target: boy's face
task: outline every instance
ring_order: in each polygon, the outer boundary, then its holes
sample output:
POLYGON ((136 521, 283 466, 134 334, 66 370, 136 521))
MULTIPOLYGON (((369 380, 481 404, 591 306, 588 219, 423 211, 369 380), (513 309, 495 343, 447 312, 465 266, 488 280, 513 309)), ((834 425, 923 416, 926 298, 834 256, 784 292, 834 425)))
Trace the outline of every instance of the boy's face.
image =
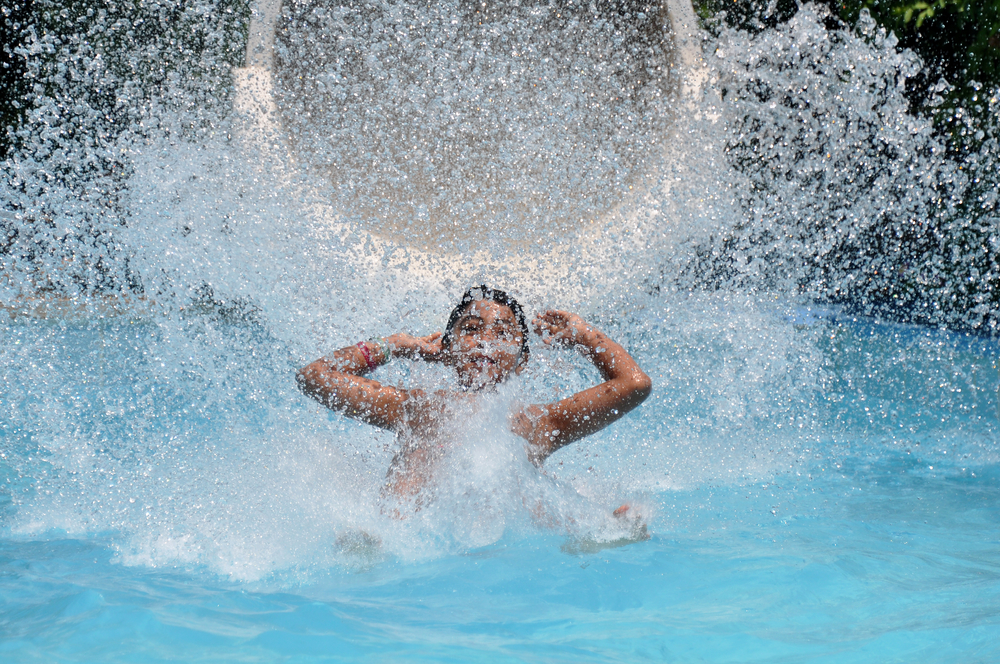
POLYGON ((469 305, 454 326, 449 349, 451 356, 450 361, 455 368, 460 382, 464 387, 477 390, 500 383, 512 372, 518 372, 521 367, 521 348, 524 336, 516 317, 511 308, 489 300, 477 300, 469 305))

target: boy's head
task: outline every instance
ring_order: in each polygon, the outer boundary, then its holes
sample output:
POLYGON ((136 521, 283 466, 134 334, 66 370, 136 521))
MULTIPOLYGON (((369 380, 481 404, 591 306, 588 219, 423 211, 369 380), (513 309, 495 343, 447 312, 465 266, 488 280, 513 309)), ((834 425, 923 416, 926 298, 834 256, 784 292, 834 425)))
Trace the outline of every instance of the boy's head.
POLYGON ((519 373, 527 361, 529 353, 528 342, 528 328, 520 303, 503 291, 482 285, 468 290, 450 315, 442 340, 442 345, 449 353, 461 383, 468 388, 479 389, 502 382, 512 372, 519 373))

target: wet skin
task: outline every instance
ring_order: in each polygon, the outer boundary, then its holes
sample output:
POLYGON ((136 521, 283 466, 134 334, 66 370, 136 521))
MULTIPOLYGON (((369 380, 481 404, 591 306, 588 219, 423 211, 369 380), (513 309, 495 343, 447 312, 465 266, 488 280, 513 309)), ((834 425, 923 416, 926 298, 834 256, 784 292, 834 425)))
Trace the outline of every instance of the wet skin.
MULTIPOLYGON (((464 392, 436 392, 387 386, 363 376, 371 371, 364 352, 356 346, 346 347, 303 368, 296 376, 303 391, 330 408, 348 416, 398 433, 403 443, 388 472, 387 491, 401 496, 415 495, 424 484, 438 452, 439 427, 444 423, 448 404, 470 398, 472 393, 490 390, 524 368, 528 358, 521 352, 523 333, 511 308, 489 300, 471 302, 455 324, 449 343, 443 346, 441 332, 419 338, 401 332, 387 338, 392 356, 444 363, 452 367, 464 392)), ((607 426, 640 404, 651 393, 651 380, 621 346, 576 315, 565 311, 550 310, 536 316, 532 327, 545 343, 574 347, 600 371, 604 382, 557 402, 524 406, 510 414, 510 431, 526 440, 529 459, 539 467, 547 457, 560 448, 607 426)), ((376 364, 384 360, 377 345, 365 344, 369 356, 376 364)))

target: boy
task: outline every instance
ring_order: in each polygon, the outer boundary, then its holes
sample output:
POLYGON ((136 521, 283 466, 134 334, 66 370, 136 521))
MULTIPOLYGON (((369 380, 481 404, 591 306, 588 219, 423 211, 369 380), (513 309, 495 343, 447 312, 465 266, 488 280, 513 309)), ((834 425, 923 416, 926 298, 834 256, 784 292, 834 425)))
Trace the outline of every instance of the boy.
MULTIPOLYGON (((400 497, 416 496, 426 483, 436 462, 446 449, 448 427, 456 425, 477 393, 492 391, 511 375, 521 373, 529 358, 528 329, 521 306, 503 291, 482 286, 468 290, 450 315, 445 331, 418 338, 401 332, 380 340, 363 341, 315 361, 299 371, 297 378, 303 390, 326 406, 355 419, 396 432, 402 444, 388 471, 386 490, 400 497), (454 369, 462 392, 427 391, 394 387, 363 377, 395 357, 442 362, 454 369)), ((651 381, 631 356, 619 345, 572 313, 550 310, 536 316, 533 327, 546 344, 556 343, 573 346, 596 366, 605 381, 556 403, 520 406, 509 414, 509 430, 526 441, 528 458, 538 467, 555 451, 614 422, 644 401, 651 391, 651 381)))

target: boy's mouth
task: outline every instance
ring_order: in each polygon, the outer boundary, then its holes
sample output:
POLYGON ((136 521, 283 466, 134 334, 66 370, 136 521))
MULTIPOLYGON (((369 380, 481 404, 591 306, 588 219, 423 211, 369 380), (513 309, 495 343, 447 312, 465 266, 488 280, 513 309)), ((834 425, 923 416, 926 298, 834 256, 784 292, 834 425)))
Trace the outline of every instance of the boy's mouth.
POLYGON ((494 359, 487 356, 482 356, 478 355, 471 358, 473 363, 480 366, 495 366, 496 362, 494 359))

